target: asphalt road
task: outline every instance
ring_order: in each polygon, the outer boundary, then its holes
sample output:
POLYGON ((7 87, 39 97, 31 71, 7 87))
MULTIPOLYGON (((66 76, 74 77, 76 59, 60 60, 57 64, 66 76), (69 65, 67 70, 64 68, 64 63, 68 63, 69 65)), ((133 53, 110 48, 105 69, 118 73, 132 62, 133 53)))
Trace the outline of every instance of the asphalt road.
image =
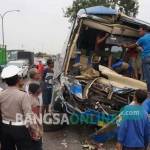
MULTIPOLYGON (((43 142, 43 149, 46 150, 83 150, 82 144, 83 145, 85 145, 87 142, 89 138, 88 138, 91 133, 90 129, 85 127, 79 127, 81 126, 75 127, 77 126, 71 127, 72 126, 68 126, 64 128, 54 132, 48 132, 44 133, 43 142)), ((115 148, 115 142, 113 141, 109 141, 109 142, 103 145, 102 148, 97 149, 99 150, 114 150, 115 148)), ((86 150, 90 150, 88 147, 87 149, 83 149, 86 150)))
POLYGON ((43 149, 46 150, 82 150, 82 146, 81 141, 80 134, 77 133, 76 130, 69 128, 65 128, 54 132, 48 132, 44 134, 43 143, 43 149))

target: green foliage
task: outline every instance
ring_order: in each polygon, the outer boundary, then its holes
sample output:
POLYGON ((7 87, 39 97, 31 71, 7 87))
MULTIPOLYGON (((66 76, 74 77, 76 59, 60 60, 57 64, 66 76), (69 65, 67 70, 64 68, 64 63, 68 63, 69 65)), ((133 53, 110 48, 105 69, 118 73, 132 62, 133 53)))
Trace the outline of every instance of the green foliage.
POLYGON ((138 12, 139 6, 139 4, 137 0, 120 0, 120 4, 118 5, 123 6, 124 10, 125 10, 125 14, 129 16, 134 16, 135 18, 138 12))
POLYGON ((129 16, 133 16, 135 17, 137 15, 139 6, 138 0, 74 0, 72 6, 68 7, 64 12, 65 13, 65 17, 68 17, 71 22, 76 18, 76 15, 79 10, 85 8, 95 6, 103 6, 115 8, 116 4, 117 5, 124 8, 124 10, 125 14, 129 16))

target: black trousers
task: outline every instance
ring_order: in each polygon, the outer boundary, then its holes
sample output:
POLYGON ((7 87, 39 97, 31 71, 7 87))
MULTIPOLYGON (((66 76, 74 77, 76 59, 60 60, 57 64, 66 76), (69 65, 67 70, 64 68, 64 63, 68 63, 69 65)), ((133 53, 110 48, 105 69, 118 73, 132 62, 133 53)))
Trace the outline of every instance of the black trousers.
POLYGON ((43 150, 42 145, 42 139, 41 139, 37 141, 32 141, 33 149, 34 150, 43 150))
POLYGON ((1 150, 16 150, 17 147, 17 150, 33 150, 32 145, 32 141, 27 128, 24 126, 15 126, 3 124, 1 126, 2 139, 1 137, 2 146, 1 150))
POLYGON ((123 150, 146 150, 143 148, 131 148, 123 147, 123 150))

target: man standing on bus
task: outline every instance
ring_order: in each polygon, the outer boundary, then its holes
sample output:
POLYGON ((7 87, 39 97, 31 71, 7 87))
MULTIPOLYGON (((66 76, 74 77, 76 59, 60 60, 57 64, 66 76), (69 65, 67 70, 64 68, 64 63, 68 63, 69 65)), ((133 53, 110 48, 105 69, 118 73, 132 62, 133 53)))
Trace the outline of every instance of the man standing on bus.
POLYGON ((138 46, 142 48, 142 65, 143 77, 147 84, 148 93, 148 97, 150 97, 150 35, 148 27, 144 25, 142 25, 139 30, 139 35, 141 36, 136 43, 129 45, 122 45, 122 47, 127 48, 134 48, 138 47, 138 46))

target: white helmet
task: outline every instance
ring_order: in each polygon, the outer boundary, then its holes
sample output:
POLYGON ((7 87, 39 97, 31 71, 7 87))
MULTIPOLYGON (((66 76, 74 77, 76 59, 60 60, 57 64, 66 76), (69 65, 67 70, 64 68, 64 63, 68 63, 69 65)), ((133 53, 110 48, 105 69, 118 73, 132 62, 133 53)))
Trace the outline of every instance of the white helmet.
POLYGON ((17 66, 13 65, 11 65, 6 67, 2 70, 1 77, 3 79, 5 79, 10 78, 16 75, 19 75, 17 74, 21 71, 20 70, 17 66))

